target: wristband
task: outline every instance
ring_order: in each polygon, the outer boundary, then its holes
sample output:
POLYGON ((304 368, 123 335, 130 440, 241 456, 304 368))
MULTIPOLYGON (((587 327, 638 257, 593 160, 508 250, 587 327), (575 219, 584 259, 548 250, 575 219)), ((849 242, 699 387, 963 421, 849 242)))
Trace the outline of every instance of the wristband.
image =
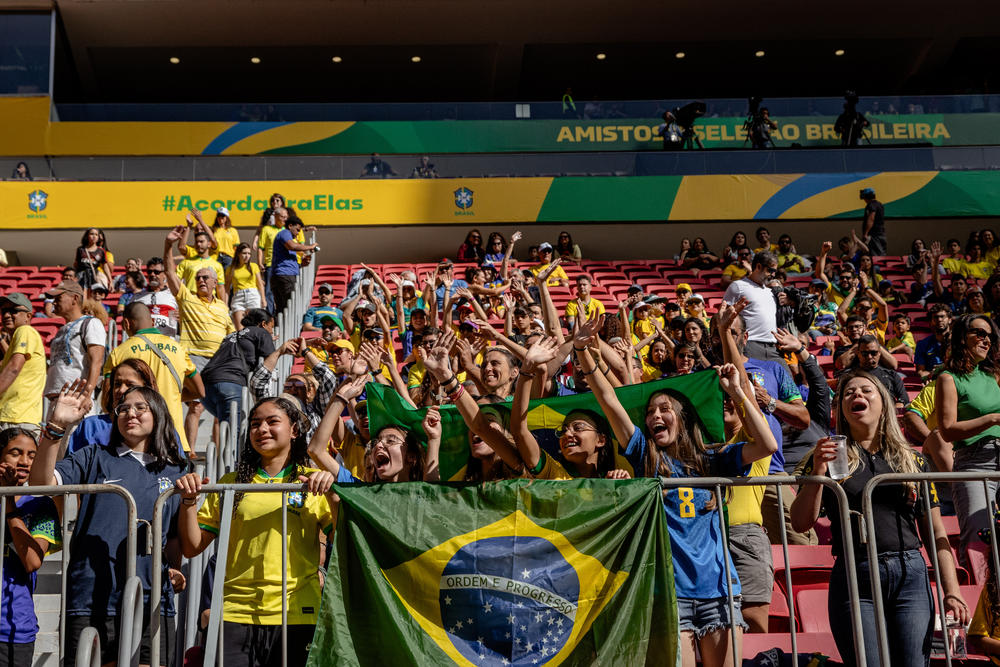
POLYGON ((808 349, 807 348, 805 345, 801 345, 799 349, 794 353, 799 354, 800 354, 808 349))
POLYGON ((536 378, 538 373, 537 370, 533 373, 530 373, 522 370, 518 372, 520 376, 523 376, 532 379, 536 378))
POLYGON ((449 400, 453 403, 455 403, 465 390, 463 385, 459 384, 456 390, 452 393, 448 394, 449 400))
MULTIPOLYGON (((7 520, 19 518, 22 518, 23 515, 21 509, 15 506, 14 509, 7 511, 6 516, 7 520)), ((13 499, 10 504, 14 506, 13 499)))
POLYGON ((595 368, 588 372, 586 371, 582 373, 583 376, 587 376, 591 375, 598 370, 599 370, 599 366, 595 366, 595 368))
POLYGON ((191 506, 195 505, 197 501, 196 498, 182 498, 181 502, 182 504, 187 506, 191 506))
POLYGON ((588 349, 586 347, 580 348, 579 348, 574 345, 573 348, 578 353, 584 352, 588 349))

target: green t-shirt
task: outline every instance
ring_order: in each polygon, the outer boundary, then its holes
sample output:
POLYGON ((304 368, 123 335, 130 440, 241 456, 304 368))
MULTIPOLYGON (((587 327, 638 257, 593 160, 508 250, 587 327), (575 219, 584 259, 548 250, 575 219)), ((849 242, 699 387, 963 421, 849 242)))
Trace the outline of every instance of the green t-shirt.
MULTIPOLYGON (((956 388, 958 400, 957 421, 966 421, 991 413, 1000 413, 1000 386, 994 377, 977 367, 969 374, 957 374, 947 371, 953 378, 956 388)), ((989 437, 1000 438, 1000 426, 993 426, 969 438, 953 442, 956 448, 972 445, 981 440, 989 437)))

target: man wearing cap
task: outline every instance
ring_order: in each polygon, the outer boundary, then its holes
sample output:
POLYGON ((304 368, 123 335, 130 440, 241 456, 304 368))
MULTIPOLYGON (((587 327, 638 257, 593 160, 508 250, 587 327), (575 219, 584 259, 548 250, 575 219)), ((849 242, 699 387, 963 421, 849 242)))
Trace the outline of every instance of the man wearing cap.
POLYGON ((38 436, 42 419, 42 401, 46 375, 45 349, 40 335, 30 324, 33 310, 31 302, 23 293, 13 292, 0 298, 0 310, 5 331, 12 331, 11 340, 0 364, 0 430, 12 427, 21 427, 38 436))
MULTIPOLYGON (((548 268, 553 259, 553 248, 551 244, 547 242, 543 242, 539 247, 539 254, 540 264, 531 268, 532 273, 537 276, 548 268)), ((557 266, 548 276, 547 283, 548 287, 559 286, 568 289, 569 283, 568 276, 561 266, 557 266)))
POLYGON ((291 216, 287 219, 285 228, 275 235, 271 270, 272 276, 271 284, 274 297, 275 314, 283 313, 291 297, 300 274, 300 268, 297 253, 311 251, 316 248, 317 244, 304 244, 296 240, 297 235, 302 231, 303 223, 297 216, 291 216))
MULTIPOLYGON (((191 291, 180 279, 174 266, 171 248, 180 238, 184 231, 178 226, 167 235, 164 250, 167 285, 179 304, 180 341, 189 354, 199 372, 203 370, 220 345, 225 336, 236 331, 225 300, 216 296, 217 277, 213 269, 206 267, 200 268, 195 275, 196 291, 191 291)), ((194 442, 197 434, 198 422, 203 409, 199 401, 188 402, 189 412, 185 422, 186 435, 190 443, 194 442)))
POLYGON ((683 308, 683 306, 686 302, 687 298, 692 294, 692 289, 690 284, 686 283, 680 283, 675 286, 675 295, 677 303, 683 308))
POLYGON ((167 284, 164 261, 159 257, 151 257, 146 264, 146 288, 135 295, 132 301, 148 305, 154 325, 160 333, 166 336, 176 337, 178 333, 178 304, 167 284))
POLYGON ((570 331, 574 331, 576 319, 582 306, 584 310, 582 318, 585 322, 597 315, 607 312, 604 305, 600 300, 591 297, 592 281, 589 275, 581 274, 576 277, 576 298, 567 303, 565 310, 565 318, 570 331))
POLYGON ((777 329, 777 305, 771 289, 765 286, 766 282, 775 276, 777 268, 777 258, 771 251, 762 251, 755 254, 751 263, 751 273, 730 285, 724 295, 724 302, 734 304, 742 298, 747 299, 749 303, 742 313, 747 325, 748 340, 745 355, 756 359, 777 361, 783 363, 781 354, 777 351, 775 338, 772 332, 777 329))
POLYGON ((688 297, 685 306, 685 312, 688 317, 698 318, 704 323, 706 327, 710 326, 711 319, 706 311, 706 307, 704 297, 700 294, 696 293, 688 297))
MULTIPOLYGON (((184 227, 181 235, 177 242, 178 249, 185 257, 177 267, 177 272, 181 279, 192 292, 196 290, 196 275, 201 268, 210 268, 216 273, 216 290, 219 298, 226 299, 224 288, 224 269, 212 254, 218 246, 210 229, 201 219, 200 213, 195 209, 191 209, 198 221, 194 236, 194 247, 187 246, 187 237, 192 226, 191 215, 187 216, 188 226, 184 227)), ((164 253, 172 257, 172 253, 164 253)))
MULTIPOLYGON (((324 316, 321 321, 321 337, 315 338, 305 339, 306 345, 308 345, 319 360, 324 363, 328 363, 330 358, 328 350, 334 342, 345 338, 341 322, 329 316, 324 316)), ((310 370, 309 360, 306 358, 306 370, 310 370)))
POLYGON ((871 255, 875 256, 886 255, 887 245, 883 204, 877 200, 874 189, 869 187, 861 189, 859 198, 866 202, 863 214, 862 239, 867 246, 871 255))
POLYGON ((343 329, 343 314, 341 310, 335 306, 331 305, 332 295, 332 286, 327 283, 322 283, 317 290, 319 304, 311 307, 304 313, 301 331, 318 331, 322 329, 324 318, 331 318, 339 324, 341 329, 343 329))
POLYGON ((64 385, 82 378, 87 381, 87 393, 91 397, 101 379, 101 369, 104 362, 106 331, 100 320, 82 312, 83 288, 75 281, 63 281, 45 294, 53 299, 55 316, 64 318, 66 322, 56 333, 51 342, 50 351, 50 364, 43 394, 51 400, 57 396, 64 385))

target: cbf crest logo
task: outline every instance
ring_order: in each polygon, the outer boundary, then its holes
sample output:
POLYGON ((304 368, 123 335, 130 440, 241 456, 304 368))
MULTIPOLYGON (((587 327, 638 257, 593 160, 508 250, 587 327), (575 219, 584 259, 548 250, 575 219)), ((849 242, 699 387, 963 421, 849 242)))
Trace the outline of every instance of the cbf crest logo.
POLYGON ((560 533, 543 528, 519 511, 493 524, 452 539, 384 573, 407 610, 442 650, 460 665, 526 666, 559 665, 567 658, 626 579, 629 573, 608 571, 598 560, 581 553, 560 533))
POLYGON ((160 477, 157 481, 158 485, 158 490, 160 494, 174 487, 173 482, 169 478, 165 477, 160 477))
POLYGON ((46 209, 48 194, 40 189, 37 189, 28 195, 29 200, 28 205, 29 210, 35 213, 38 213, 46 209))
POLYGON ((287 494, 287 502, 288 506, 296 508, 302 508, 305 501, 303 492, 291 492, 287 494))
POLYGON ((455 203, 458 208, 464 211, 470 209, 473 204, 473 191, 463 186, 454 191, 455 203))

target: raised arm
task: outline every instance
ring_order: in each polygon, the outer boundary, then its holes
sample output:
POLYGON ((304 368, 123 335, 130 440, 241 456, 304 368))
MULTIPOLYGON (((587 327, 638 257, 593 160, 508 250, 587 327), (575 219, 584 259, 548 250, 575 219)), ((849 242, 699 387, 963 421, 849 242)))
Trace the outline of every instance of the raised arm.
POLYGON ((440 482, 440 470, 439 465, 442 430, 440 409, 437 405, 428 409, 421 425, 427 438, 427 444, 423 477, 424 482, 440 482))
POLYGON ((930 254, 931 260, 929 268, 932 274, 933 290, 936 297, 941 298, 944 293, 944 289, 941 277, 940 265, 942 252, 942 248, 939 241, 934 241, 931 243, 930 254))
POLYGON ((92 402, 87 392, 86 381, 81 379, 64 386, 56 398, 51 402, 45 426, 41 431, 37 451, 29 475, 28 484, 32 486, 49 485, 57 484, 54 472, 56 462, 59 458, 61 437, 49 437, 57 436, 61 433, 67 433, 86 416, 92 402))
POLYGON ((744 393, 739 378, 739 372, 735 364, 726 364, 718 369, 720 385, 725 393, 733 400, 742 422, 751 440, 744 445, 742 455, 743 463, 747 465, 774 453, 778 450, 778 444, 757 404, 756 400, 744 393))
POLYGON ((829 289, 830 284, 825 274, 825 269, 827 257, 833 246, 832 242, 828 241, 824 241, 821 246, 821 250, 818 256, 814 270, 814 277, 824 281, 829 289))
POLYGON ((515 231, 512 235, 505 252, 501 267, 501 278, 505 283, 508 279, 509 265, 509 260, 512 255, 515 243, 521 239, 522 235, 520 231, 515 231))
POLYGON ((210 226, 204 222, 200 211, 196 209, 190 209, 197 221, 197 225, 201 231, 208 235, 210 239, 211 249, 215 250, 219 247, 214 233, 210 226))
POLYGON ((540 446, 528 427, 527 419, 533 383, 536 377, 555 356, 559 344, 552 338, 543 338, 530 347, 524 360, 515 387, 512 408, 511 422, 515 444, 521 459, 529 470, 534 469, 538 464, 541 457, 540 446))
POLYGON ((334 393, 320 422, 317 426, 310 441, 308 448, 309 455, 317 465, 335 475, 339 475, 341 466, 334 456, 329 453, 328 444, 332 438, 335 443, 342 443, 346 436, 346 428, 341 416, 348 402, 361 394, 369 377, 364 374, 344 382, 334 393))
POLYGON ((837 317, 840 328, 846 326, 846 321, 850 314, 850 308, 853 303, 857 293, 857 287, 854 287, 845 295, 843 300, 837 310, 837 317))
POLYGON ((167 234, 165 241, 163 256, 164 266, 167 284, 172 294, 176 297, 180 290, 181 282, 177 272, 177 267, 173 255, 173 247, 187 230, 186 226, 177 226, 167 234))
POLYGON ((590 348, 603 324, 604 314, 599 314, 589 320, 579 328, 573 339, 573 350, 594 395, 613 430, 616 438, 621 446, 624 446, 631 440, 635 426, 617 396, 610 382, 598 369, 597 363, 593 357, 590 348))

